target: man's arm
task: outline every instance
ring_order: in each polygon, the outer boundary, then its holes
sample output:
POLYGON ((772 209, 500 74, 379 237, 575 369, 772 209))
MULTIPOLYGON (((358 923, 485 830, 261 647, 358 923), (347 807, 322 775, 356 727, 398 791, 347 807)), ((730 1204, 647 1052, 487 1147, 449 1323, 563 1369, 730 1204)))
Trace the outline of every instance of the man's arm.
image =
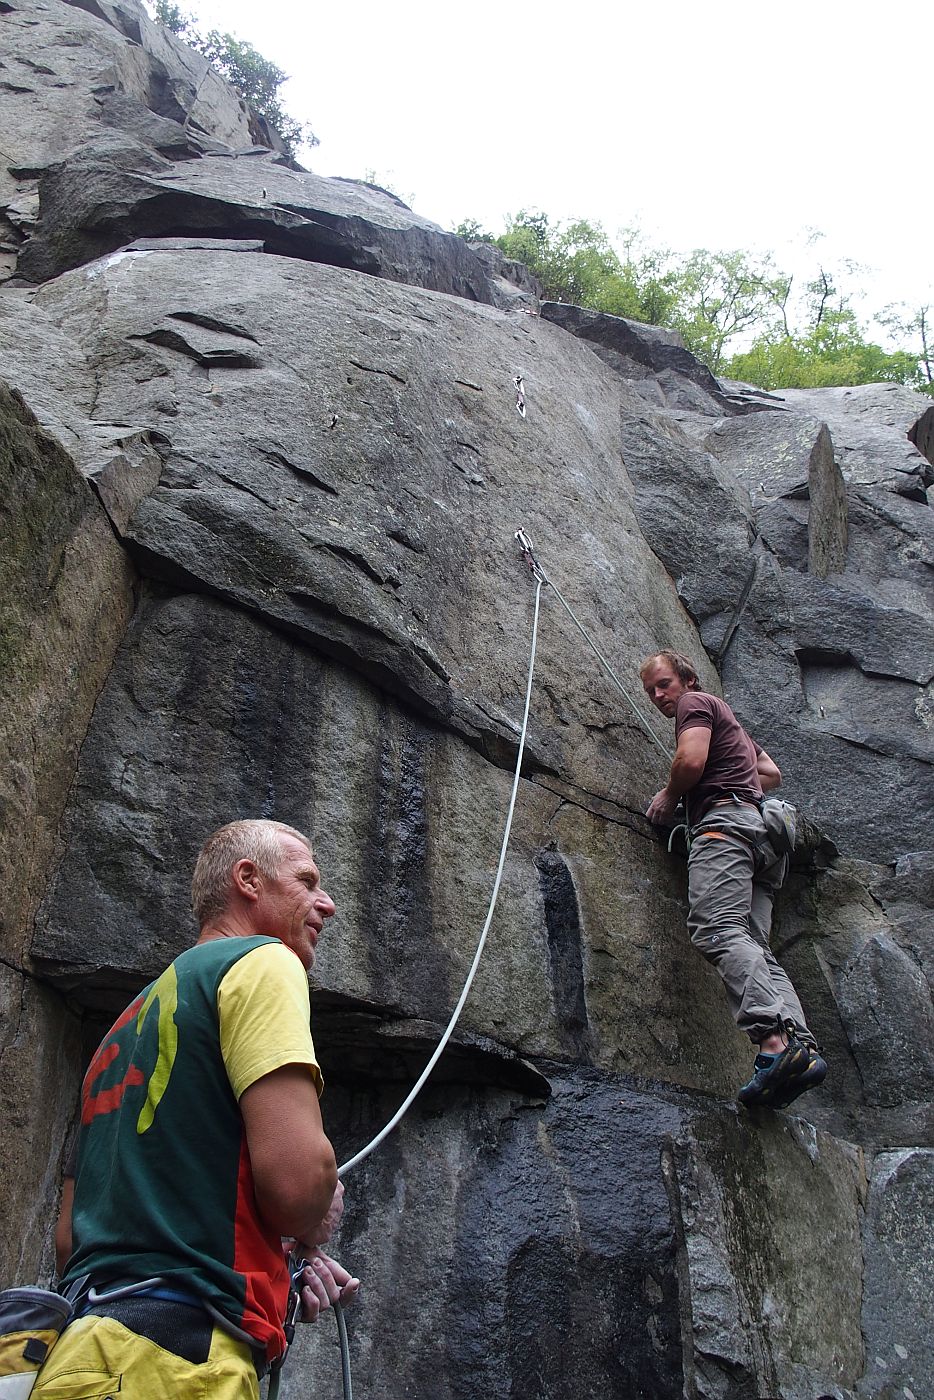
POLYGON ((712 734, 711 729, 703 726, 693 726, 681 732, 666 786, 657 793, 648 807, 646 815, 650 821, 660 824, 670 823, 679 799, 692 789, 700 778, 706 765, 712 734))
POLYGON ((335 1155, 323 1128, 316 1089, 308 1065, 287 1064, 261 1077, 242 1092, 239 1102, 251 1161, 257 1205, 264 1222, 280 1236, 292 1237, 313 1246, 331 1205, 338 1182, 335 1155))
POLYGON ((73 1175, 66 1175, 63 1184, 60 1209, 55 1231, 56 1272, 61 1276, 72 1253, 72 1217, 75 1182, 73 1175))
POLYGON ((757 771, 761 787, 764 792, 771 791, 780 786, 782 779, 780 771, 775 763, 764 750, 760 750, 757 755, 757 771))
POLYGON ((304 1321, 313 1321, 334 1302, 351 1303, 359 1290, 359 1280, 321 1250, 320 1245, 327 1244, 343 1213, 343 1187, 338 1179, 333 1149, 323 1130, 317 1092, 308 1066, 290 1063, 260 1078, 242 1092, 239 1102, 250 1154, 257 1205, 264 1221, 282 1237, 296 1240, 290 1251, 309 1260, 297 1285, 302 1299, 304 1321))
POLYGON ((336 1302, 346 1305, 353 1301, 360 1287, 360 1281, 324 1252, 321 1246, 328 1243, 343 1214, 344 1186, 339 1180, 330 1207, 316 1234, 313 1250, 309 1251, 307 1241, 304 1245, 296 1244, 291 1250, 307 1257, 306 1267, 296 1283, 301 1295, 303 1307, 302 1321, 315 1322, 321 1312, 336 1302))

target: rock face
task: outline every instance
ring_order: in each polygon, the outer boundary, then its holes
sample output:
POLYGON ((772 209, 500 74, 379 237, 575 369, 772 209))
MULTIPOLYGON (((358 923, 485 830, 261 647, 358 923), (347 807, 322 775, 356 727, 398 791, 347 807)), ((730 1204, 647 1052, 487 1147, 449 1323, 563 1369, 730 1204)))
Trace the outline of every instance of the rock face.
POLYGON ((3 1219, 18 1222, 2 1242, 3 1282, 32 1277, 51 1235, 50 1203, 57 1198, 65 1134, 73 1117, 76 1078, 81 1068, 80 1025, 50 989, 26 975, 29 936, 38 906, 60 853, 57 829, 94 705, 133 611, 134 569, 114 538, 106 514, 60 444, 41 430, 19 395, 0 384, 0 462, 3 471, 2 546, 0 553, 0 722, 5 757, 0 784, 3 838, 0 842, 0 1092, 3 1219))
MULTIPOLYGON (((343 1160, 385 1123, 434 1046, 460 990, 487 910, 516 758, 535 592, 511 535, 526 527, 550 575, 633 692, 635 715, 612 687, 550 590, 544 590, 529 735, 497 914, 463 1019, 426 1092, 395 1135, 351 1176, 341 1250, 368 1284, 350 1339, 359 1386, 392 1400, 604 1394, 798 1400, 925 1394, 934 1378, 924 1327, 896 1327, 929 1293, 934 1254, 923 1230, 934 1141, 930 923, 934 637, 928 400, 885 386, 775 396, 716 380, 667 332, 548 303, 523 269, 437 229, 373 186, 317 178, 258 145, 255 118, 218 79, 129 0, 78 8, 53 0, 0 4, 5 285, 0 287, 4 727, 12 760, 4 784, 0 1076, 4 1283, 41 1275, 82 1058, 103 1022, 192 938, 187 877, 203 836, 232 816, 271 815, 309 830, 337 908, 316 973, 315 1027, 328 1081, 325 1120, 343 1160), (827 1085, 795 1115, 740 1116, 732 1102, 751 1060, 713 973, 688 947, 683 870, 641 815, 667 768, 646 728, 671 741, 638 689, 638 661, 663 644, 688 652, 780 764, 806 830, 776 916, 775 939, 832 1065, 827 1085)), ((339 1394, 330 1330, 304 1336, 284 1393, 339 1394)))

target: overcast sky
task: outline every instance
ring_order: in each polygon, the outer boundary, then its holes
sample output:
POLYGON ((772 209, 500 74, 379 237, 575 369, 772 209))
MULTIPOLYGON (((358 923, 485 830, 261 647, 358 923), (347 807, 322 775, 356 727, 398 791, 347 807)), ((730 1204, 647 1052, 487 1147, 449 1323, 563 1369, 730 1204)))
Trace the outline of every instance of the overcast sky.
POLYGON ((215 26, 248 41, 292 75, 282 94, 290 113, 311 123, 321 143, 302 160, 320 174, 377 175, 425 216, 450 229, 468 215, 498 233, 507 215, 534 206, 555 219, 586 218, 601 222, 609 233, 638 221, 654 241, 684 252, 698 246, 775 251, 780 264, 805 274, 817 255, 804 252, 808 229, 825 234, 820 246, 828 263, 847 258, 865 265, 863 316, 891 301, 933 302, 930 81, 934 12, 932 0, 899 0, 863 9, 852 0, 786 0, 780 5, 669 3, 629 6, 586 0, 564 6, 510 6, 483 0, 460 6, 414 0, 375 4, 370 0, 310 7, 295 0, 180 0, 206 28, 215 26))

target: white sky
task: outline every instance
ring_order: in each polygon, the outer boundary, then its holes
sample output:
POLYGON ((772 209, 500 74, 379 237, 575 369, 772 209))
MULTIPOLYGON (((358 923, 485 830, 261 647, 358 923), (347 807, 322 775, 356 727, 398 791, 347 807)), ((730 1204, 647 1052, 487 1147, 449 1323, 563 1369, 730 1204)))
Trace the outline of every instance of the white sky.
POLYGON ((422 214, 449 229, 469 215, 499 233, 508 214, 534 206, 554 219, 585 218, 601 222, 609 233, 637 221, 653 241, 684 252, 698 246, 775 252, 780 265, 804 278, 817 256, 804 251, 808 229, 823 232, 822 255, 830 264, 848 258, 866 266, 861 317, 891 301, 933 302, 930 70, 934 23, 932 0, 895 0, 869 8, 854 0, 788 0, 773 6, 724 0, 618 5, 609 0, 579 0, 573 5, 512 6, 480 0, 455 7, 435 0, 308 5, 289 0, 184 0, 204 28, 217 27, 251 43, 292 76, 281 94, 291 115, 310 122, 322 144, 301 159, 320 174, 362 177, 372 171, 422 214))

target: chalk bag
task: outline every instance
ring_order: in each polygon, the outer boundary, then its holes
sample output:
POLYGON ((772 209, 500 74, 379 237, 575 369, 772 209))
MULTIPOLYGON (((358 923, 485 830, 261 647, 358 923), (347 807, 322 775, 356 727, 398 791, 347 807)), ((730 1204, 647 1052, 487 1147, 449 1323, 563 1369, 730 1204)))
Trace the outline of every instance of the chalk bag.
POLYGON ((768 838, 777 854, 793 854, 796 841, 797 813, 795 806, 780 798, 767 797, 761 801, 760 810, 768 838))
POLYGON ((0 1291, 0 1400, 26 1400, 32 1390, 37 1373, 72 1315, 72 1305, 60 1294, 35 1287, 25 1286, 0 1291))

